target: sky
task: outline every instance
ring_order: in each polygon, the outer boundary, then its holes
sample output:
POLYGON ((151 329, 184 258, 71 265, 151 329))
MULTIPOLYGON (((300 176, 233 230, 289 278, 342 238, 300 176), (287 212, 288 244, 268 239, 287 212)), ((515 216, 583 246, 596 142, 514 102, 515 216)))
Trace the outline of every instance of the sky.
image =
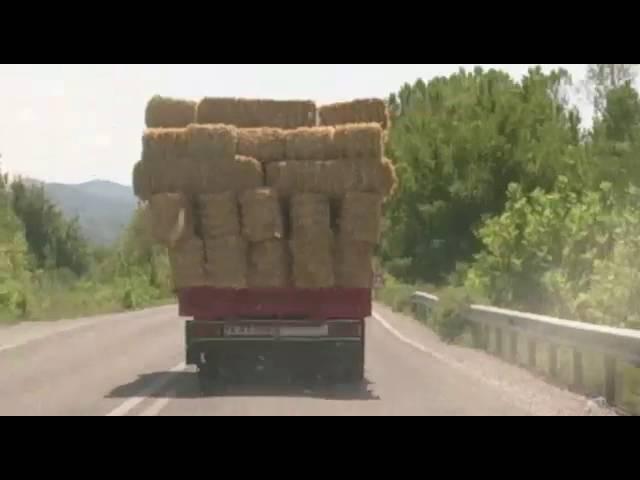
MULTIPOLYGON (((130 186, 132 167, 141 155, 141 137, 144 127, 144 112, 147 101, 156 94, 197 100, 205 96, 287 99, 310 99, 322 104, 365 97, 385 98, 404 84, 453 73, 460 68, 472 69, 477 65, 445 64, 221 64, 179 65, 159 64, 137 65, 112 64, 88 65, 6 65, 0 65, 0 165, 3 170, 50 182, 77 183, 97 179, 110 180, 130 186)), ((576 83, 585 77, 586 64, 540 64, 545 71, 561 67, 569 71, 576 83)), ((502 65, 476 64, 486 68, 500 68, 519 80, 533 64, 510 64, 502 65)))

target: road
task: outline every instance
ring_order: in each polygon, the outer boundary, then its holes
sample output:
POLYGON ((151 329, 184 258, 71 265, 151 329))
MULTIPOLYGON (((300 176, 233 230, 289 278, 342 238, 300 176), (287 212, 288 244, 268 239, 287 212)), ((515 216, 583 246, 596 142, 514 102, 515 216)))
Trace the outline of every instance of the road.
POLYGON ((205 396, 200 392, 194 370, 184 366, 183 339, 183 321, 177 317, 175 306, 161 307, 138 312, 59 322, 28 324, 0 328, 0 415, 164 416, 203 415, 326 415, 478 416, 583 415, 587 404, 585 399, 547 384, 526 372, 481 352, 442 344, 431 332, 417 322, 377 305, 376 316, 368 321, 366 383, 359 387, 289 387, 261 384, 221 387, 205 396))

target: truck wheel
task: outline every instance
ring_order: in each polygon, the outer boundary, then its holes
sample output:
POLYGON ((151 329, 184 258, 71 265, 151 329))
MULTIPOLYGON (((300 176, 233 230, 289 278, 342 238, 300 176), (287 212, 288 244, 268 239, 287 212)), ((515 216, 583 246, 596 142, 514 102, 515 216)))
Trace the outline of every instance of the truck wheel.
POLYGON ((344 373, 344 382, 351 384, 359 384, 363 382, 364 378, 364 365, 357 365, 347 369, 344 373))
POLYGON ((199 370, 197 374, 198 376, 198 385, 201 392, 206 394, 211 392, 215 388, 217 384, 218 376, 211 373, 213 372, 199 370))
POLYGON ((344 379, 349 383, 359 384, 364 381, 365 376, 364 353, 364 349, 362 349, 362 352, 358 354, 357 358, 355 358, 353 364, 346 368, 344 375, 344 379))
POLYGON ((218 368, 214 365, 210 364, 199 364, 197 373, 198 377, 198 383, 201 391, 204 393, 211 391, 216 384, 220 377, 220 373, 218 368))

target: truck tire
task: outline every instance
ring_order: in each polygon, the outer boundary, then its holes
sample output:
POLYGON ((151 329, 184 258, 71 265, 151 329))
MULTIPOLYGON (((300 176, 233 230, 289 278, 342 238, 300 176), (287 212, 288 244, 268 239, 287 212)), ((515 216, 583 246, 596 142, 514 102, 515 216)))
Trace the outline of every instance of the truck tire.
POLYGON ((343 379, 345 383, 354 384, 358 384, 364 382, 364 362, 358 361, 356 364, 345 369, 343 379))
POLYGON ((347 368, 345 374, 345 380, 349 383, 360 383, 364 381, 365 377, 365 353, 364 340, 361 345, 358 353, 356 358, 354 359, 354 363, 347 368))

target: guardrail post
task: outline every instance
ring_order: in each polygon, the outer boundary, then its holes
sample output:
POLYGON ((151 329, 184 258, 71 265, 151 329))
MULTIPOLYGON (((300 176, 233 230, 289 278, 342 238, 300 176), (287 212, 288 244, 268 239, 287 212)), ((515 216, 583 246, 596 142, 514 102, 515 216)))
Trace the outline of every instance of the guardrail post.
POLYGON ((610 405, 614 405, 616 394, 616 358, 608 355, 604 357, 605 369, 605 397, 607 401, 610 405))
POLYGON ((581 352, 575 347, 573 350, 573 377, 574 387, 579 391, 583 389, 584 385, 583 361, 583 357, 581 352))
POLYGON ((482 333, 482 326, 477 324, 471 324, 471 330, 473 347, 477 349, 483 349, 484 345, 482 333))
POLYGON ((554 379, 558 377, 558 347, 552 344, 549 347, 549 372, 550 376, 554 379))
POLYGON ((491 330, 490 326, 485 324, 483 327, 483 337, 484 349, 489 352, 491 345, 491 330))
POLYGON ((537 344, 535 339, 529 339, 528 342, 528 364, 529 368, 534 369, 536 368, 537 364, 537 344))
POLYGON ((510 333, 510 355, 511 359, 514 363, 518 363, 518 336, 517 332, 513 331, 511 332, 510 333))
POLYGON ((503 333, 501 328, 497 327, 496 330, 496 349, 498 357, 503 355, 503 337, 502 333, 503 333))

